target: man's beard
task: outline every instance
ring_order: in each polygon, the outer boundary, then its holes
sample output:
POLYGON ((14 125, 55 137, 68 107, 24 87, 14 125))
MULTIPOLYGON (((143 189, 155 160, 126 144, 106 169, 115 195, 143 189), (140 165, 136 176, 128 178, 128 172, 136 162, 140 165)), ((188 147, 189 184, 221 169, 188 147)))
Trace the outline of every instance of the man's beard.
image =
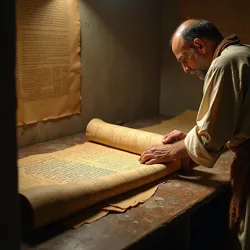
POLYGON ((192 75, 196 75, 200 80, 204 80, 207 72, 208 70, 209 69, 205 69, 204 65, 204 61, 202 57, 203 56, 198 55, 195 51, 194 55, 196 58, 196 60, 199 66, 198 67, 198 68, 190 70, 189 73, 192 75), (202 66, 203 64, 203 68, 202 66))
POLYGON ((192 75, 197 75, 195 76, 199 77, 200 80, 204 80, 207 72, 207 70, 197 69, 193 69, 188 72, 192 75))

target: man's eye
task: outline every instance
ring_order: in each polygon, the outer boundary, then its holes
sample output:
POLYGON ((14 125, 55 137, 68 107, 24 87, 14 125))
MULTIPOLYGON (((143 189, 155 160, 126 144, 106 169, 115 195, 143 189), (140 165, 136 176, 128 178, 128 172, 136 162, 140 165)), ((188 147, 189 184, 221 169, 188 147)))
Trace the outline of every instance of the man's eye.
POLYGON ((181 61, 180 60, 179 64, 182 68, 184 64, 185 66, 186 62, 185 60, 181 61))

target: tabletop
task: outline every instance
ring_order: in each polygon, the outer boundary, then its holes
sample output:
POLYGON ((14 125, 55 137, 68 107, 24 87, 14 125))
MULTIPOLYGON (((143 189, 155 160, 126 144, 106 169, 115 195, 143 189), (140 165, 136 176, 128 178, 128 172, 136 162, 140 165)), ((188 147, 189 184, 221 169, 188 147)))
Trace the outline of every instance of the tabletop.
MULTIPOLYGON (((113 249, 123 249, 131 247, 139 242, 144 240, 151 234, 168 225, 187 214, 191 214, 228 189, 230 185, 230 165, 234 154, 230 151, 223 153, 213 168, 209 169, 201 166, 197 167, 190 172, 179 171, 169 176, 158 188, 155 194, 144 203, 123 213, 111 213, 97 221, 82 226, 76 229, 67 229, 58 222, 49 225, 29 234, 23 236, 21 247, 22 250, 37 249, 64 250, 79 249, 96 249, 100 250, 113 249)), ((18 150, 19 158, 25 157, 32 154, 53 152, 86 142, 85 133, 80 133, 75 135, 41 143, 32 145, 18 150)), ((167 118, 162 117, 152 118, 125 124, 129 127, 139 128, 154 124, 167 118)))

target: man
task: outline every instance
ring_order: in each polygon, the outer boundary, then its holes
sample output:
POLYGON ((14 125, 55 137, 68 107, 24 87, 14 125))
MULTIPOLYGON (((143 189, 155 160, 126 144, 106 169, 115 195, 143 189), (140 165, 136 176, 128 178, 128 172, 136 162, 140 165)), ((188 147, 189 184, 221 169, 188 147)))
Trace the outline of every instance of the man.
POLYGON ((207 167, 213 167, 215 163, 227 145, 235 154, 235 158, 231 167, 231 179, 233 190, 233 195, 230 208, 230 226, 237 228, 240 241, 243 249, 250 249, 250 145, 250 47, 240 43, 240 39, 235 35, 224 38, 214 24, 204 20, 195 20, 191 19, 184 22, 177 28, 173 35, 171 40, 172 50, 178 61, 181 65, 185 73, 189 73, 198 77, 204 81, 203 96, 199 109, 196 121, 196 125, 190 132, 186 134, 180 131, 174 131, 164 137, 162 144, 152 146, 142 153, 139 159, 141 163, 150 164, 168 162, 178 158, 190 157, 197 164, 207 167))

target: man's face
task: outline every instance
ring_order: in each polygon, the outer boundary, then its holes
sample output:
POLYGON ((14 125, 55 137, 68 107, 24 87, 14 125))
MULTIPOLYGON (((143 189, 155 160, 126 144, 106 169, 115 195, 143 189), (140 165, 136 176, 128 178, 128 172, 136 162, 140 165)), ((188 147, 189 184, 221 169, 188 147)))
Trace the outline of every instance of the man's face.
POLYGON ((180 63, 185 73, 189 73, 192 75, 196 75, 200 80, 204 80, 209 67, 208 61, 205 55, 204 55, 198 51, 197 51, 188 43, 184 41, 180 38, 179 40, 177 39, 173 39, 172 48, 173 52, 175 55, 178 63, 180 63))
POLYGON ((189 73, 192 75, 196 75, 200 80, 204 80, 208 69, 205 66, 205 61, 201 54, 200 56, 193 48, 189 48, 191 49, 187 52, 183 53, 181 57, 176 60, 181 64, 181 65, 185 73, 189 73))

